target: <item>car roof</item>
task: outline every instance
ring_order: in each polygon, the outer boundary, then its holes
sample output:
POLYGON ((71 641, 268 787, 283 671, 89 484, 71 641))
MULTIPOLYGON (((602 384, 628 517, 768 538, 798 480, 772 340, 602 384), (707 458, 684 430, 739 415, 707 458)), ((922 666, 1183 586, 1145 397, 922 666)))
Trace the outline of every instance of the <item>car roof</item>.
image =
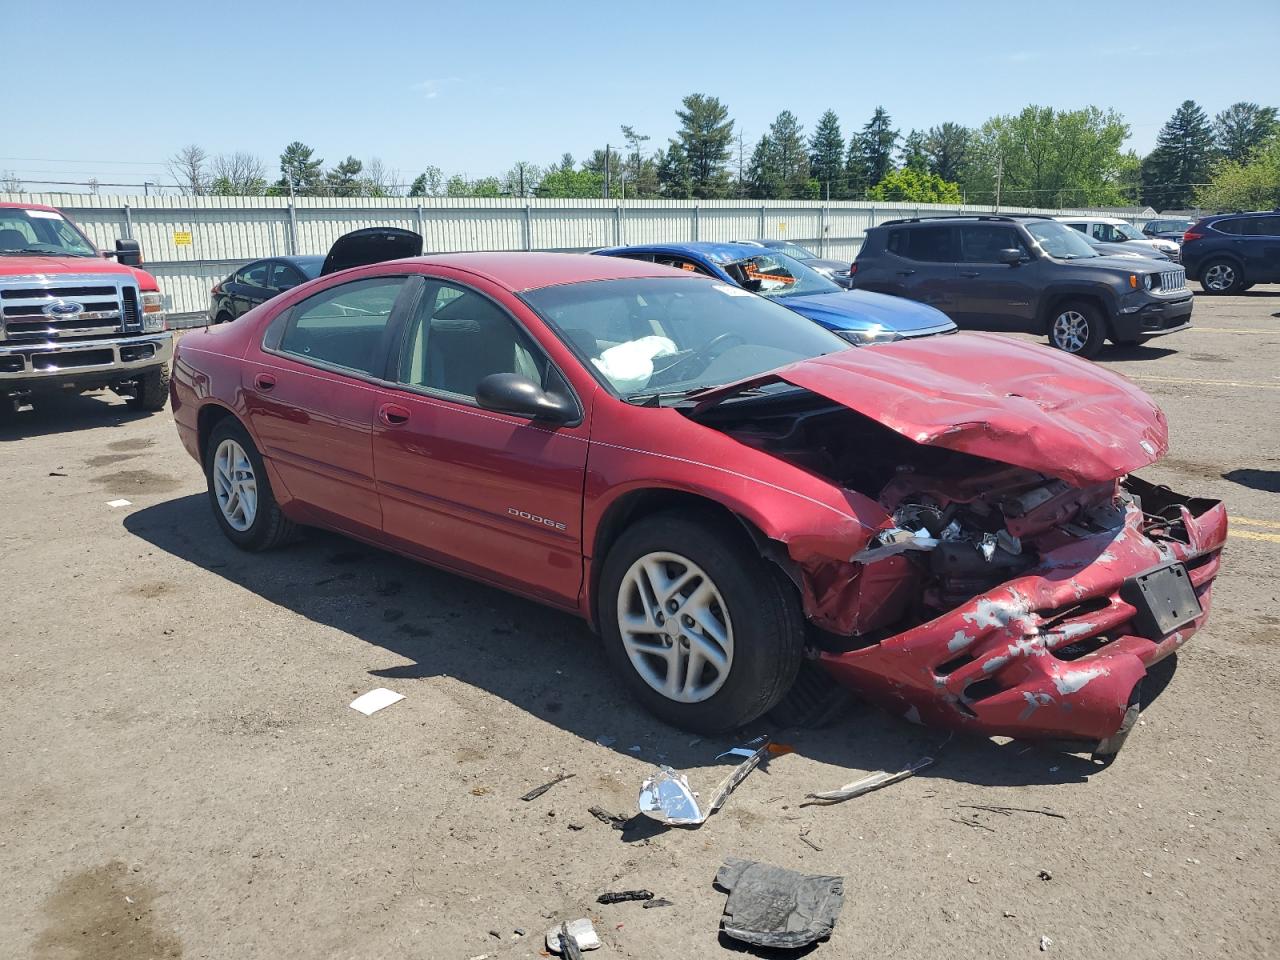
POLYGON ((1219 220, 1235 218, 1244 218, 1266 216, 1274 216, 1280 212, 1280 207, 1276 210, 1268 211, 1245 211, 1230 213, 1209 215, 1203 218, 1207 220, 1219 220))
POLYGON ((633 245, 609 248, 597 252, 604 255, 615 257, 638 253, 700 256, 716 263, 725 263, 760 255, 761 248, 752 244, 733 242, 692 241, 688 242, 633 245))
POLYGON ((1121 218, 1116 217, 1081 215, 1077 216, 1069 215, 1061 215, 1053 218, 1061 222, 1073 222, 1114 224, 1129 223, 1121 218))
POLYGON ((459 269, 489 280, 514 292, 519 292, 560 285, 601 280, 675 277, 700 279, 690 272, 652 263, 611 256, 598 256, 586 254, 529 252, 486 252, 473 253, 436 254, 387 262, 397 264, 410 263, 459 269))

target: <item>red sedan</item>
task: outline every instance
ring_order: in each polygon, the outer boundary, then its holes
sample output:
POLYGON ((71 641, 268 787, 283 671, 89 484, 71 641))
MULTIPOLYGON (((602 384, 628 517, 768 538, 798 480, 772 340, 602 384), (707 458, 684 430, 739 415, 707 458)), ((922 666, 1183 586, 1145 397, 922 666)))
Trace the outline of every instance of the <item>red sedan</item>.
POLYGON ((669 722, 696 731, 733 730, 772 708, 787 693, 806 657, 838 679, 909 719, 1114 753, 1138 714, 1138 687, 1148 667, 1178 648, 1205 620, 1228 522, 1220 502, 1182 496, 1129 475, 1164 454, 1168 437, 1163 413, 1131 383, 1087 362, 1008 339, 975 333, 855 348, 782 306, 710 279, 648 263, 591 256, 522 253, 445 255, 375 263, 318 277, 227 324, 184 337, 176 352, 171 401, 182 442, 205 469, 213 512, 226 536, 249 551, 277 546, 300 525, 318 525, 582 615, 602 634, 611 660, 646 706, 669 722))

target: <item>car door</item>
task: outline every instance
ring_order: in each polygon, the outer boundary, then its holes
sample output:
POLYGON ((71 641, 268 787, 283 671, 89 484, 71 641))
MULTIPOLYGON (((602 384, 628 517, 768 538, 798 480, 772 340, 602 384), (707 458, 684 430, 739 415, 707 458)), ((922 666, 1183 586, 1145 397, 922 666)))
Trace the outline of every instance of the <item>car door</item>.
POLYGON ((228 292, 234 319, 242 315, 255 306, 266 301, 273 295, 268 289, 268 279, 271 265, 270 261, 258 261, 243 268, 236 274, 228 292))
POLYGON ((272 296, 276 296, 293 288, 304 282, 304 278, 298 270, 292 266, 281 261, 273 261, 268 279, 268 286, 272 296))
POLYGON ((867 289, 908 298, 931 305, 954 319, 959 306, 957 302, 955 228, 949 224, 912 224, 890 229, 886 241, 886 262, 877 282, 867 289))
POLYGON ((1246 282, 1252 283, 1280 281, 1280 215, 1272 216, 1259 216, 1242 219, 1244 233, 1241 237, 1233 238, 1235 247, 1241 252, 1244 261, 1246 282))
POLYGON ((959 258, 957 277, 957 324, 976 329, 1033 331, 1035 327, 1035 273, 1030 252, 1014 227, 1005 224, 967 223, 956 226, 959 258), (1014 267, 1000 261, 1000 251, 1014 248, 1024 256, 1024 262, 1014 267))
POLYGON ((547 354, 513 313, 522 308, 507 295, 479 280, 428 279, 405 330, 395 377, 398 386, 378 390, 373 440, 374 466, 382 509, 384 538, 399 549, 560 605, 575 604, 582 581, 581 514, 589 431, 584 417, 572 425, 551 425, 480 408, 474 397, 479 380, 493 373, 517 373, 568 396, 573 392, 547 354))
POLYGON ((401 275, 361 277, 329 286, 283 311, 269 326, 261 343, 250 346, 242 366, 242 386, 250 427, 262 453, 282 480, 288 496, 317 521, 368 539, 380 539, 382 523, 373 471, 372 434, 378 382, 385 374, 397 312, 421 281, 401 275))

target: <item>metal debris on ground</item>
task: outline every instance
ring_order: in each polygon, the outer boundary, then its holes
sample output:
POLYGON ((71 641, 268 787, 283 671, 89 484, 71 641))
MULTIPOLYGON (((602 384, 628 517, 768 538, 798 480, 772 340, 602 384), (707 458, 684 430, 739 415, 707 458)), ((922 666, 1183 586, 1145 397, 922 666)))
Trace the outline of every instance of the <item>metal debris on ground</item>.
POLYGON ((822 848, 813 841, 809 839, 807 835, 808 831, 806 831, 799 834, 799 839, 816 852, 821 852, 822 848))
POLYGON ((593 817, 617 830, 623 830, 627 822, 627 818, 620 815, 614 814, 598 806, 591 806, 587 810, 593 817))
POLYGON ((907 779, 920 770, 932 765, 936 760, 932 757, 924 757, 895 772, 880 771, 831 791, 807 794, 805 803, 799 805, 803 806, 831 804, 841 802, 907 779))
POLYGON ((403 695, 386 688, 377 688, 358 697, 350 703, 350 707, 367 716, 371 715, 376 712, 405 698, 403 695))
POLYGON ((567 774, 562 774, 554 779, 542 785, 531 790, 519 798, 523 801, 531 801, 543 795, 553 786, 575 776, 572 772, 567 774))
POLYGON ((567 921, 547 930, 545 939, 547 948, 551 953, 560 954, 570 959, 580 957, 580 952, 597 949, 602 945, 590 919, 582 918, 571 922, 567 921))
POLYGON ((830 936, 843 904, 843 877, 808 875, 758 862, 728 858, 715 876, 715 884, 729 893, 721 920, 721 930, 731 938, 761 947, 777 949, 799 949, 830 936))
POLYGON ((643 781, 638 798, 639 811, 649 817, 670 826, 697 826, 703 823, 722 806, 728 796, 761 761, 769 750, 768 737, 761 737, 744 747, 733 748, 716 758, 733 755, 745 757, 721 782, 705 803, 700 802, 699 794, 691 788, 685 774, 665 765, 658 768, 643 781))
POLYGON ((652 891, 642 890, 632 890, 602 893, 597 898, 597 903, 604 904, 611 904, 632 901, 648 901, 654 898, 652 891))
POLYGON ((646 901, 641 905, 643 909, 659 908, 673 905, 673 901, 665 898, 654 898, 654 899, 646 901))

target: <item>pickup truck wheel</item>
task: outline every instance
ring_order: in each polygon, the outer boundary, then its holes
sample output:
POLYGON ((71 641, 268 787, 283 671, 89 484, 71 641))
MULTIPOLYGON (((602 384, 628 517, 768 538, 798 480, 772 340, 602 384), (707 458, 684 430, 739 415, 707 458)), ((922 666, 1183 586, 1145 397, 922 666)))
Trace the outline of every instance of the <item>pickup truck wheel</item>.
POLYGON ((1203 268, 1200 277, 1201 285, 1204 292, 1213 295, 1233 295, 1242 291, 1244 287, 1243 275, 1237 264, 1229 259, 1221 258, 1209 261, 1203 268))
POLYGON ((237 420, 228 417, 216 425, 209 439, 205 456, 205 468, 210 502, 216 519, 223 532, 237 547, 254 552, 270 549, 290 539, 295 529, 293 523, 285 517, 273 495, 263 461, 247 431, 237 420))
POLYGON ((731 523, 679 511, 651 516, 624 532, 607 556, 602 573, 599 598, 600 619, 608 656, 640 702, 664 721, 683 729, 708 734, 735 730, 773 708, 792 686, 802 659, 805 623, 795 589, 731 523))
POLYGON ((1049 343, 1056 348, 1080 357, 1092 358, 1100 351, 1106 336, 1106 323, 1092 304, 1081 301, 1069 301, 1060 305, 1054 310, 1049 331, 1049 343))
POLYGON ((169 367, 166 365, 146 372, 138 378, 136 393, 125 401, 131 409, 154 412, 163 410, 169 396, 170 376, 169 367))

